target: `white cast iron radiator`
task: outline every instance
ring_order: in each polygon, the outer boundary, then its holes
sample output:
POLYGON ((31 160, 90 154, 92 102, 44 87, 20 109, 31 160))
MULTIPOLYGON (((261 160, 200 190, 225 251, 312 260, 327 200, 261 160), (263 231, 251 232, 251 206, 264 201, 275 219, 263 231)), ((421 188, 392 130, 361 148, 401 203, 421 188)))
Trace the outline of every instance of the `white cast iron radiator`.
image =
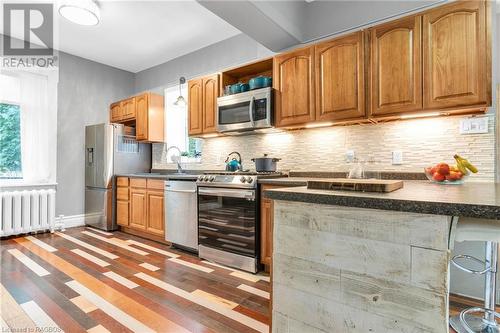
POLYGON ((56 191, 53 189, 41 189, 39 190, 9 191, 5 192, 0 192, 0 237, 45 230, 55 231, 55 195, 56 191))

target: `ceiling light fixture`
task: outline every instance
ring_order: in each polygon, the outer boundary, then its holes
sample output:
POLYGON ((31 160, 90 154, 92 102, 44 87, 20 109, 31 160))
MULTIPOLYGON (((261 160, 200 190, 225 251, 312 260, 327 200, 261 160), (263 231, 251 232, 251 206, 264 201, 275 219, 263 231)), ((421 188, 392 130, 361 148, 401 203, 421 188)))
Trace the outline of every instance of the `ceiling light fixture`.
POLYGON ((179 106, 183 107, 187 105, 185 98, 182 95, 182 83, 183 85, 186 81, 185 77, 180 77, 179 82, 179 96, 175 102, 173 103, 175 106, 179 106))
POLYGON ((92 26, 97 25, 100 21, 100 10, 96 2, 92 0, 65 0, 61 2, 59 8, 59 14, 63 17, 72 22, 81 25, 88 26, 92 26))

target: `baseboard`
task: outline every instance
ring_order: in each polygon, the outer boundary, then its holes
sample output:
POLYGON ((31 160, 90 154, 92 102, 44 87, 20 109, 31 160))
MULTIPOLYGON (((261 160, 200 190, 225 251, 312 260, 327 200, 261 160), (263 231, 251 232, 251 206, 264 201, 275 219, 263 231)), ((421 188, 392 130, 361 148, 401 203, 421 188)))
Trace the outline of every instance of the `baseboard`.
POLYGON ((65 227, 63 228, 69 228, 80 227, 85 225, 85 218, 96 219, 96 220, 102 215, 98 213, 96 214, 82 214, 67 216, 61 216, 56 218, 56 221, 60 219, 60 223, 65 227))

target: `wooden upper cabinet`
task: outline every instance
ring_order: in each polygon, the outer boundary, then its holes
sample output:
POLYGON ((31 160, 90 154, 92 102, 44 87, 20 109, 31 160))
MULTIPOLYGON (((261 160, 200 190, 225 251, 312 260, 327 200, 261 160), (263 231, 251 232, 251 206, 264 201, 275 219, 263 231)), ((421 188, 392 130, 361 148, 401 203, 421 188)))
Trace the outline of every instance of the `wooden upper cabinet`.
POLYGON ((135 118, 136 114, 136 108, 135 97, 132 97, 122 101, 121 102, 122 116, 122 120, 130 120, 135 118))
POLYGON ((275 90, 275 108, 276 126, 279 127, 304 124, 315 120, 314 82, 314 47, 306 48, 279 55, 274 57, 273 72, 273 86, 275 90))
POLYGON ((363 34, 362 31, 319 44, 315 45, 315 67, 316 89, 316 121, 329 121, 362 118, 366 115, 365 111, 364 48, 363 34))
POLYGON ((148 131, 148 94, 143 94, 136 97, 136 140, 146 140, 148 131))
POLYGON ((214 75, 202 78, 202 107, 202 121, 203 125, 202 131, 204 134, 216 132, 216 126, 217 98, 219 95, 219 75, 214 75))
POLYGON ((421 39, 421 16, 406 18, 375 27, 370 30, 371 48, 371 115, 377 116, 405 112, 417 111, 422 109, 422 68, 421 39))
POLYGON ((490 54, 487 42, 488 35, 484 1, 459 1, 448 5, 434 9, 423 15, 424 97, 424 108, 442 108, 486 104, 490 104, 488 93, 488 79, 491 75, 491 69, 487 68, 490 54))
POLYGON ((110 105, 110 122, 113 123, 121 121, 122 117, 122 115, 121 102, 115 102, 110 105))
POLYGON ((164 100, 163 96, 150 93, 145 93, 135 97, 136 123, 136 138, 138 141, 157 142, 164 142, 164 100))
POLYGON ((203 78, 196 78, 198 79, 188 80, 188 120, 189 126, 188 131, 189 135, 197 135, 203 133, 203 117, 202 113, 203 109, 203 96, 202 92, 203 88, 203 78))

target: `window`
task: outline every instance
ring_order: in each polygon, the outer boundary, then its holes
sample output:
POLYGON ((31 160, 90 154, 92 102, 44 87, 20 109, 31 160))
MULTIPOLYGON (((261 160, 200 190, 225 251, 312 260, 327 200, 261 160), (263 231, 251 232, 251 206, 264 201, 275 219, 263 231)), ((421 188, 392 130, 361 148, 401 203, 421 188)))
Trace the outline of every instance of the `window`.
POLYGON ((17 179, 22 178, 21 141, 20 105, 4 103, 0 103, 0 178, 7 179, 17 179))
MULTIPOLYGON (((181 163, 196 163, 201 162, 202 146, 202 139, 189 138, 188 133, 188 114, 187 105, 179 106, 173 105, 179 95, 179 90, 178 86, 176 86, 165 89, 166 131, 166 149, 172 146, 176 146, 181 150, 182 154, 181 163)), ((167 163, 172 163, 172 156, 178 155, 178 151, 172 148, 167 155, 167 163)), ((184 86, 181 91, 183 96, 187 99, 187 88, 184 86)))
POLYGON ((19 78, 15 76, 0 74, 0 179, 22 179, 21 132, 21 113, 20 100, 21 90, 19 78))
POLYGON ((0 76, 0 186, 5 185, 25 185, 54 183, 56 174, 57 119, 57 72, 17 70, 13 71, 1 71, 0 76))

